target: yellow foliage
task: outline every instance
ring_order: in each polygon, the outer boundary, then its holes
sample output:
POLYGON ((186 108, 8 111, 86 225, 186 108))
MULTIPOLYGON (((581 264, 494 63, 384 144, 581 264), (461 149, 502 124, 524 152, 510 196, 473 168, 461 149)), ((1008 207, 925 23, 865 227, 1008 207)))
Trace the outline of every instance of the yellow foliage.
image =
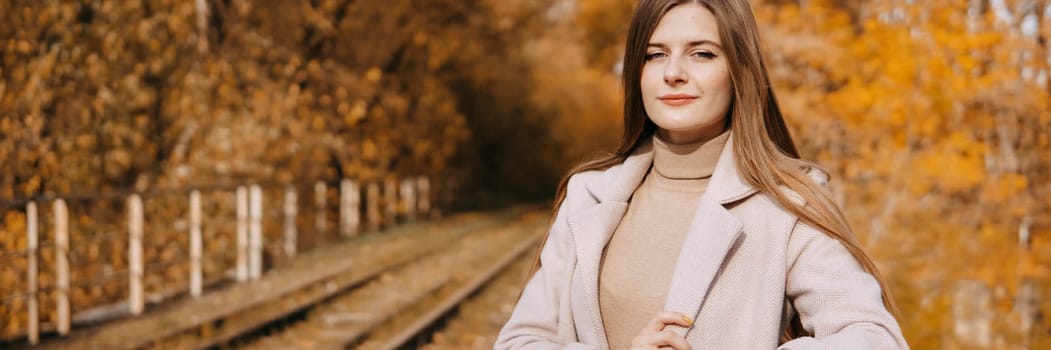
POLYGON ((1008 293, 996 299, 1000 306, 1010 299, 1022 271, 1027 277, 1044 270, 1020 260, 1015 230, 1023 215, 1046 216, 1051 207, 1034 193, 1051 193, 1051 177, 1046 174, 1047 159, 1051 159, 1047 133, 1049 89, 1020 78, 1019 51, 1040 57, 1048 48, 1027 41, 1011 28, 994 25, 992 15, 970 19, 966 2, 865 2, 865 11, 852 14, 853 21, 843 22, 840 15, 819 15, 856 10, 837 1, 809 1, 804 9, 793 3, 760 5, 757 12, 766 43, 773 48, 771 70, 784 108, 794 126, 804 154, 816 155, 845 186, 848 214, 861 235, 873 242, 877 262, 884 256, 895 262, 884 274, 892 277, 894 290, 914 290, 897 299, 907 315, 927 315, 904 318, 903 326, 914 348, 938 348, 954 344, 945 337, 954 320, 944 317, 932 323, 932 315, 951 315, 951 290, 931 290, 930 284, 967 279, 980 279, 991 287, 1006 286, 1008 293), (933 255, 932 259, 900 264, 897 259, 913 259, 917 255, 933 255))
POLYGON ((1018 174, 1012 174, 1008 173, 999 176, 986 183, 983 189, 983 197, 987 200, 993 203, 1004 203, 1015 197, 1020 195, 1028 186, 1028 178, 1018 174))

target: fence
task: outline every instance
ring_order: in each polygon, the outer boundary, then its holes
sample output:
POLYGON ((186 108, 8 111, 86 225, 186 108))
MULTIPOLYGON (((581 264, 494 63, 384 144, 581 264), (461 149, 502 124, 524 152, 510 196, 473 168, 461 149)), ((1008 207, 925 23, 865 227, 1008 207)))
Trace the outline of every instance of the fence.
POLYGON ((243 282, 259 279, 265 270, 280 265, 301 251, 404 221, 437 216, 450 195, 425 175, 365 183, 349 180, 295 184, 220 186, 159 192, 65 198, 43 198, 4 207, 5 221, 11 221, 11 211, 24 212, 25 242, 8 239, 0 242, 0 281, 0 291, 12 291, 0 298, 0 315, 8 321, 0 329, 3 342, 25 337, 30 344, 38 344, 42 332, 53 331, 65 337, 72 326, 143 313, 147 303, 157 303, 178 296, 200 297, 207 287, 228 281, 243 282), (312 191, 312 196, 299 196, 312 191))

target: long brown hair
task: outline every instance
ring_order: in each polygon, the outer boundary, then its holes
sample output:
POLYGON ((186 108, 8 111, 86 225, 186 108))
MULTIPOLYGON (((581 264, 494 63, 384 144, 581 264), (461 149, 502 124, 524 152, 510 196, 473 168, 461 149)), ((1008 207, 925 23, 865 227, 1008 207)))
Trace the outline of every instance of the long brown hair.
MULTIPOLYGON (((649 136, 658 128, 648 117, 645 111, 641 94, 641 73, 649 40, 663 16, 673 7, 689 3, 700 4, 712 12, 718 23, 720 37, 729 66, 734 92, 728 114, 728 127, 733 130, 733 147, 738 172, 746 182, 773 199, 802 221, 839 240, 856 259, 881 284, 883 304, 893 313, 897 313, 897 309, 875 264, 862 250, 843 214, 825 189, 806 174, 814 165, 801 159, 785 123, 770 81, 760 50, 758 28, 748 0, 641 0, 635 10, 630 26, 623 60, 624 132, 620 145, 613 154, 578 165, 562 179, 554 204, 556 213, 565 198, 568 180, 573 174, 593 170, 604 170, 621 163, 649 136), (797 205, 779 190, 783 185, 805 198, 806 206, 797 205)), ((805 334, 796 314, 782 337, 782 342, 805 334)), ((538 253, 533 271, 541 266, 538 253)))

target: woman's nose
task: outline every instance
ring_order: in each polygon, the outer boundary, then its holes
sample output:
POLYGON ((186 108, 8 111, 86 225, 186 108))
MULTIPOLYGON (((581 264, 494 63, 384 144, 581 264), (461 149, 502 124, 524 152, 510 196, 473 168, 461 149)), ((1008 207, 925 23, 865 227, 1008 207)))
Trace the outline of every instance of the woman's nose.
POLYGON ((685 74, 685 70, 680 59, 671 59, 665 68, 664 73, 664 79, 667 85, 675 85, 687 82, 687 75, 685 74))

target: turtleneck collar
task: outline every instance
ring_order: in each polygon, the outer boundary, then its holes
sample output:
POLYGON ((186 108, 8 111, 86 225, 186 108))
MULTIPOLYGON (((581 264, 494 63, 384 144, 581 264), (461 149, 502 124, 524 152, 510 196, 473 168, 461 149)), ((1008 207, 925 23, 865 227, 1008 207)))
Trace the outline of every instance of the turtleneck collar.
POLYGON ((702 179, 711 177, 718 161, 720 155, 729 136, 730 132, 726 131, 710 140, 686 144, 671 144, 660 138, 657 134, 653 137, 654 151, 653 169, 662 177, 675 180, 684 179, 702 179))

